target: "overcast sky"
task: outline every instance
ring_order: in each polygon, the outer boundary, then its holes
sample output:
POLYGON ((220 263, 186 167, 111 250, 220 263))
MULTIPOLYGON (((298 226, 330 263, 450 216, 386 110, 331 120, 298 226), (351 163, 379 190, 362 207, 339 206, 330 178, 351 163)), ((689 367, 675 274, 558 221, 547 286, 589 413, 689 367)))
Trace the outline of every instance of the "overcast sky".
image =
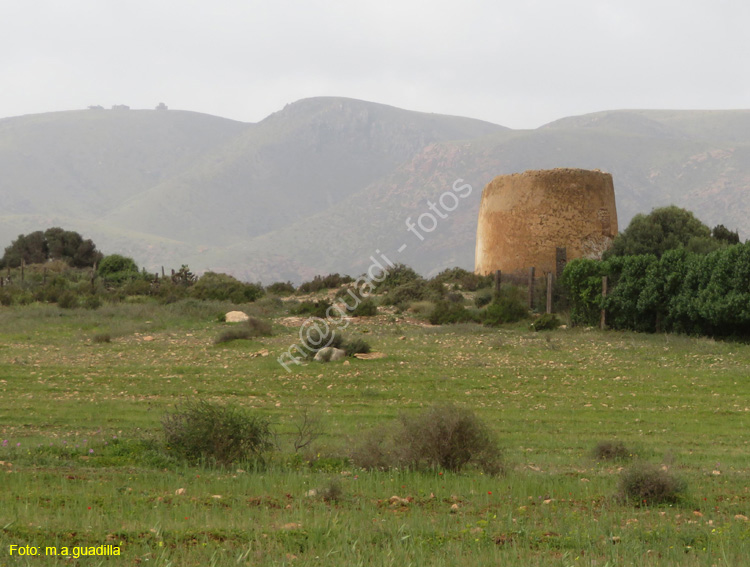
POLYGON ((458 2, 404 0, 369 2, 346 1, 156 0, 4 0, 0 6, 0 117, 125 103, 134 108, 152 108, 161 100, 171 108, 199 111, 244 121, 256 121, 300 98, 324 95, 353 97, 414 110, 476 117, 515 128, 532 128, 565 116, 615 108, 750 108, 750 76, 748 72, 750 3, 744 0, 616 1, 466 0, 458 2))

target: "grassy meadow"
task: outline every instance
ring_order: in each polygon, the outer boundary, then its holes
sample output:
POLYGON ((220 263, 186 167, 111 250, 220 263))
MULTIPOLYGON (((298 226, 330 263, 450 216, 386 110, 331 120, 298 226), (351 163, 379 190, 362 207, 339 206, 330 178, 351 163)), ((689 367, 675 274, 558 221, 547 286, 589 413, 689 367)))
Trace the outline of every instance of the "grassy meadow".
POLYGON ((274 336, 214 345, 214 339, 229 326, 216 318, 236 305, 186 300, 166 305, 151 302, 107 304, 96 310, 61 309, 54 305, 0 307, 0 565, 98 565, 479 566, 741 566, 750 560, 750 345, 699 338, 572 329, 535 333, 522 324, 491 329, 474 324, 434 326, 396 314, 353 320, 343 334, 366 339, 385 358, 295 366, 289 374, 275 360, 298 339, 295 323, 280 303, 267 299, 239 308, 273 322, 274 336), (507 472, 494 478, 471 468, 461 472, 363 471, 345 458, 367 429, 439 401, 470 407, 498 433, 503 449, 507 472), (265 467, 193 468, 172 459, 160 440, 164 413, 192 399, 229 402, 273 418, 280 449, 265 467), (595 461, 591 450, 601 440, 620 440, 640 459, 658 464, 688 482, 685 498, 672 505, 636 506, 617 499, 619 472, 628 462, 595 461), (295 427, 304 411, 320 418, 324 431, 311 448, 294 453, 295 427), (75 557, 45 556, 45 547, 102 546, 118 546, 121 556, 75 557), (10 545, 38 547, 38 556, 10 555, 10 545))

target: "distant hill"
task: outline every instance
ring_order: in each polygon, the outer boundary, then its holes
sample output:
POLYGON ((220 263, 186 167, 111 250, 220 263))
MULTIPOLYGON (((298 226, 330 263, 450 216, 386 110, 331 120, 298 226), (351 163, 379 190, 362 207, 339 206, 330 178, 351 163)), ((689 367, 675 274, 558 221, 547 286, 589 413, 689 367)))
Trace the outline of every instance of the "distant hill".
POLYGON ((566 167, 597 168, 613 173, 620 224, 623 229, 635 213, 671 203, 691 209, 707 224, 723 223, 746 238, 750 232, 750 200, 744 198, 750 185, 750 111, 702 111, 636 110, 608 111, 558 120, 535 130, 514 130, 472 119, 415 112, 353 99, 325 97, 297 101, 255 125, 190 112, 145 110, 84 110, 0 119, 0 245, 5 246, 20 233, 59 225, 91 237, 104 252, 124 252, 151 269, 189 264, 193 270, 217 269, 251 280, 305 279, 317 273, 336 271, 356 274, 367 268, 376 249, 427 274, 455 265, 472 269, 477 214, 482 188, 496 175, 540 168, 566 167), (460 178, 474 187, 422 242, 406 231, 405 218, 416 219, 460 178))

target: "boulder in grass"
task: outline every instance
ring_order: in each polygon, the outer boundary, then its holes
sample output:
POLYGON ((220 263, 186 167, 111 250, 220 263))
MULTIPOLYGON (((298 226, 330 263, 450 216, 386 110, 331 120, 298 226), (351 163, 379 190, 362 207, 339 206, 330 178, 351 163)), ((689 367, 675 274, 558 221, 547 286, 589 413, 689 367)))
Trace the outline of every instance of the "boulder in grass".
POLYGON ((238 323, 247 321, 250 317, 242 311, 231 311, 226 313, 225 317, 225 321, 229 323, 238 323))
POLYGON ((324 347, 317 352, 314 358, 315 361, 322 362, 332 362, 342 360, 346 357, 346 351, 342 349, 338 349, 333 347, 324 347))

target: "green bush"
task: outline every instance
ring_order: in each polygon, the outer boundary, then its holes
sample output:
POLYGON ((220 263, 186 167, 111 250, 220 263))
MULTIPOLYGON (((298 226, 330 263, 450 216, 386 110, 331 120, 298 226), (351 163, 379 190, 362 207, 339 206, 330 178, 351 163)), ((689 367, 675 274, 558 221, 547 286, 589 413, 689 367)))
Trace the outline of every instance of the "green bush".
POLYGON ((235 340, 250 339, 261 336, 272 336, 272 325, 268 322, 251 316, 247 321, 241 323, 236 326, 225 330, 214 340, 214 344, 221 344, 235 340))
POLYGON ((401 311, 408 309, 409 305, 414 302, 429 300, 434 301, 441 298, 442 294, 436 292, 434 287, 430 287, 426 281, 420 278, 390 289, 380 302, 384 305, 391 305, 396 307, 401 311))
POLYGON ((494 297, 494 292, 490 288, 485 288, 477 292, 474 298, 474 303, 477 308, 481 308, 491 303, 494 297))
POLYGON ((292 294, 295 292, 295 287, 291 282, 287 281, 288 282, 276 282, 269 285, 265 288, 267 293, 276 295, 280 296, 284 296, 292 294))
POLYGON ((120 284, 126 281, 139 278, 140 273, 136 264, 132 258, 127 257, 117 254, 112 254, 104 257, 99 263, 97 269, 98 275, 110 284, 120 284))
POLYGON ((351 316, 358 317, 368 317, 377 315, 377 307, 375 303, 372 299, 367 298, 360 301, 360 303, 350 312, 351 316))
POLYGON ((206 300, 206 299, 224 301, 230 301, 235 304, 252 302, 262 296, 264 292, 263 287, 259 284, 244 283, 229 275, 221 273, 209 272, 205 272, 189 290, 189 295, 197 299, 206 300))
POLYGON ((328 315, 328 309, 332 306, 331 302, 325 299, 313 302, 314 301, 305 301, 294 307, 289 311, 294 315, 304 315, 325 319, 328 315))
POLYGON ((531 323, 530 328, 535 331, 554 330, 558 328, 562 324, 559 318, 554 314, 547 314, 545 313, 536 319, 535 321, 531 323))
POLYGON ((0 290, 0 305, 5 306, 11 306, 13 302, 13 296, 10 292, 2 290, 0 290))
POLYGON ((482 322, 488 326, 497 326, 507 323, 515 323, 530 316, 529 314, 526 297, 522 289, 514 286, 510 286, 503 289, 500 295, 494 299, 492 303, 486 308, 482 316, 482 322))
POLYGON ((620 478, 619 493, 623 499, 639 506, 644 505, 655 505, 667 503, 677 503, 683 496, 686 489, 686 483, 668 471, 656 465, 648 463, 636 463, 622 471, 620 478))
POLYGON ((346 352, 347 356, 354 356, 354 354, 365 354, 370 352, 371 348, 368 342, 361 338, 356 338, 351 340, 343 342, 343 348, 346 352))
POLYGON ((475 291, 483 288, 487 288, 493 285, 494 280, 492 275, 482 276, 458 267, 445 270, 441 272, 431 280, 444 285, 452 285, 464 291, 475 291))
POLYGON ((433 325, 454 324, 468 322, 478 322, 478 316, 474 313, 468 310, 461 305, 456 303, 452 303, 443 300, 436 303, 434 308, 430 314, 428 320, 433 325))
POLYGON ((297 293, 303 294, 314 293, 324 289, 333 289, 338 288, 345 284, 350 283, 354 281, 352 277, 347 275, 342 276, 341 274, 336 273, 324 276, 320 275, 317 275, 310 281, 302 283, 297 290, 297 293))
POLYGON ((167 449, 170 453, 192 464, 216 464, 225 466, 245 461, 263 462, 266 453, 273 448, 273 434, 269 418, 252 415, 247 411, 230 405, 221 405, 202 400, 195 402, 190 402, 173 413, 168 413, 162 420, 163 433, 167 449))
POLYGON ((602 276, 607 274, 605 265, 599 261, 583 258, 577 258, 567 263, 561 278, 561 283, 566 290, 570 307, 571 324, 578 325, 593 326, 598 324, 600 317, 602 302, 602 276))
POLYGON ((78 297, 73 291, 66 290, 61 292, 57 298, 57 304, 60 308, 67 309, 75 308, 79 306, 78 297))
POLYGON ((101 307, 102 303, 101 299, 98 295, 88 294, 83 299, 83 305, 86 309, 95 310, 101 307))
POLYGON ((387 292, 406 285, 418 282, 426 283, 422 277, 410 267, 400 263, 387 270, 386 275, 382 282, 377 283, 377 293, 387 292))

